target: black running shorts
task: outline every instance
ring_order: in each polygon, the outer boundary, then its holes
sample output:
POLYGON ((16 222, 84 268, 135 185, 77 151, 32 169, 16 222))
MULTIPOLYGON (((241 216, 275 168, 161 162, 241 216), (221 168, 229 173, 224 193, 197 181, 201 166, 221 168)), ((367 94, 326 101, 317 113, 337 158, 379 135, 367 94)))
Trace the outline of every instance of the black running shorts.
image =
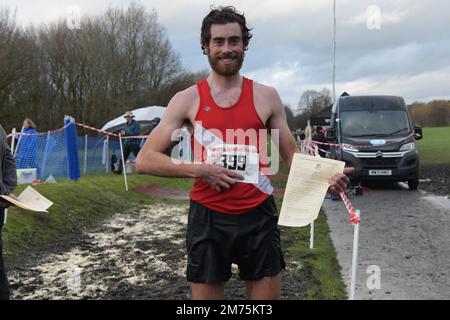
POLYGON ((240 278, 244 280, 257 280, 267 276, 277 275, 285 266, 280 244, 280 233, 277 227, 278 216, 273 196, 269 197, 253 210, 242 214, 225 214, 209 209, 197 202, 191 200, 189 213, 187 237, 188 262, 187 269, 187 280, 191 282, 204 283, 226 282, 231 276, 231 263, 238 264, 240 278))

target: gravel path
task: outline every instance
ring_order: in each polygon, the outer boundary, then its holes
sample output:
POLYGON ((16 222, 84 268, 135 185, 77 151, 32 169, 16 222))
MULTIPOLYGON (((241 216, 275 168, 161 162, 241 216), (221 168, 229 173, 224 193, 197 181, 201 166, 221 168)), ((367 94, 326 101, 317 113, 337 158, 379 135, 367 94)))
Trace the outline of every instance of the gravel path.
MULTIPOLYGON (((359 244, 356 299, 450 299, 450 200, 444 197, 432 195, 423 191, 409 191, 403 184, 397 184, 390 186, 365 188, 364 195, 350 198, 354 207, 361 210, 361 218, 359 244), (367 273, 369 266, 375 266, 379 268, 381 277, 381 288, 377 289, 376 284, 373 280, 374 273, 367 273)), ((349 282, 353 235, 353 227, 346 223, 347 214, 343 203, 339 201, 325 200, 324 206, 331 232, 331 237, 337 252, 338 259, 343 269, 342 273, 345 283, 349 282)))

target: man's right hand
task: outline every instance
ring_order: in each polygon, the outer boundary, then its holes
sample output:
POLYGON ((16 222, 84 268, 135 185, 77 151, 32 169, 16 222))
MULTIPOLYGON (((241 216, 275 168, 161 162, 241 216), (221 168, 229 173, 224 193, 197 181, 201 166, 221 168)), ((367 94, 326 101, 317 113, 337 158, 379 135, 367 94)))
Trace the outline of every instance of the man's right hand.
POLYGON ((232 185, 240 180, 244 179, 243 176, 231 170, 225 169, 224 167, 217 165, 204 163, 198 166, 197 177, 201 179, 210 186, 210 187, 218 192, 220 192, 222 188, 225 189, 229 189, 232 185))

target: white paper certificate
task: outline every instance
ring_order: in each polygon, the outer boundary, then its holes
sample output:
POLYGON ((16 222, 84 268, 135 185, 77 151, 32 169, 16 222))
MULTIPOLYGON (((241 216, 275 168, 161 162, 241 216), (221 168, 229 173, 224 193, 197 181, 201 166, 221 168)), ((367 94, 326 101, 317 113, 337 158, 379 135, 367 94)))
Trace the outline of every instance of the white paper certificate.
POLYGON ((239 180, 237 182, 258 184, 259 175, 259 157, 256 146, 250 145, 222 144, 222 145, 214 146, 207 149, 207 163, 213 163, 234 171, 244 176, 244 180, 239 180))
POLYGON ((26 210, 40 212, 49 212, 46 210, 54 204, 30 186, 28 186, 16 199, 5 195, 0 196, 6 200, 19 207, 26 210))
POLYGON ((278 224, 284 226, 301 227, 309 224, 317 218, 327 190, 329 178, 337 173, 342 172, 345 166, 345 162, 329 159, 296 153, 293 158, 281 208, 278 224))

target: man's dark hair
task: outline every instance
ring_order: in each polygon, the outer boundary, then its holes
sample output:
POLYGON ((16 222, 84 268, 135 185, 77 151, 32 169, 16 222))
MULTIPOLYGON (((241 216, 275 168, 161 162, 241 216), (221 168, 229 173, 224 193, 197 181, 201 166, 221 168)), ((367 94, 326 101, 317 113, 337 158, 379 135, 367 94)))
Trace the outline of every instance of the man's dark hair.
POLYGON ((231 6, 220 6, 217 8, 212 7, 210 12, 203 20, 201 30, 201 47, 205 55, 206 53, 206 49, 211 39, 211 24, 221 24, 232 23, 237 22, 240 26, 242 32, 242 36, 245 52, 248 48, 248 45, 251 38, 252 38, 251 29, 246 26, 246 20, 243 13, 242 14, 237 11, 235 7, 231 6))

